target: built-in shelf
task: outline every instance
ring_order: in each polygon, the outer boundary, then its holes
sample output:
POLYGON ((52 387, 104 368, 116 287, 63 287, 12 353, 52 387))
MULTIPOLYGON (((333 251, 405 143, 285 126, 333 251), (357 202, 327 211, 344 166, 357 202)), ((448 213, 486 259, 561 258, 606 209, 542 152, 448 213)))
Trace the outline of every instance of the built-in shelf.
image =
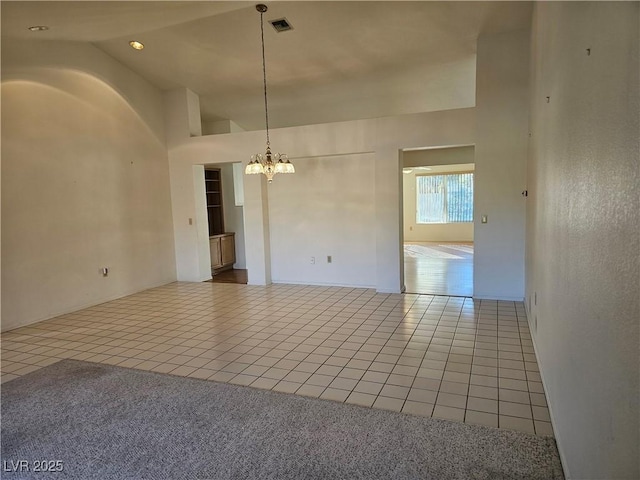
POLYGON ((219 235, 224 233, 224 219, 222 199, 221 172, 219 168, 208 168, 204 170, 205 176, 205 189, 207 208, 209 231, 209 236, 219 235))

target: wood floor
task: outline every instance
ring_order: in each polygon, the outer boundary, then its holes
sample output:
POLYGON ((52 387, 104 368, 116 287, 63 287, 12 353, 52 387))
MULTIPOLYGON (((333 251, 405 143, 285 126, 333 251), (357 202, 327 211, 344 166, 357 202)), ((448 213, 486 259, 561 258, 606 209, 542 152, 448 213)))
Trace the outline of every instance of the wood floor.
POLYGON ((209 282, 218 283, 226 283, 247 284, 248 280, 248 274, 246 269, 233 269, 231 270, 223 271, 213 276, 212 280, 209 282))
POLYGON ((405 285, 407 293, 429 294, 459 296, 473 296, 473 243, 459 242, 455 243, 433 242, 406 242, 404 247, 405 285))

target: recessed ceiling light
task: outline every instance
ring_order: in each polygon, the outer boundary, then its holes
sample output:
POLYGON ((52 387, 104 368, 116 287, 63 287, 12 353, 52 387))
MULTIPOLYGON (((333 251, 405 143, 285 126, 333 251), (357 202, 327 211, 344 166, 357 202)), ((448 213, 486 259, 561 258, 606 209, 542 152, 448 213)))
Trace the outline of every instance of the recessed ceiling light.
POLYGON ((144 49, 144 45, 140 42, 133 40, 131 41, 129 41, 129 45, 133 48, 137 50, 141 50, 144 49))
POLYGON ((44 31, 49 30, 49 27, 44 25, 36 25, 34 26, 27 27, 29 28, 27 29, 33 32, 44 31))

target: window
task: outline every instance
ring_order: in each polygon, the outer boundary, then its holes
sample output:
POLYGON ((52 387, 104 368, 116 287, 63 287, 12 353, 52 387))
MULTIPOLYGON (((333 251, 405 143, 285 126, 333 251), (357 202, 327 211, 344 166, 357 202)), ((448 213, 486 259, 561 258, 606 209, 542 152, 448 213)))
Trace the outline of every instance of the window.
POLYGON ((420 224, 437 223, 456 223, 473 221, 473 173, 458 173, 454 174, 430 175, 416 176, 417 201, 416 206, 416 222, 420 224))

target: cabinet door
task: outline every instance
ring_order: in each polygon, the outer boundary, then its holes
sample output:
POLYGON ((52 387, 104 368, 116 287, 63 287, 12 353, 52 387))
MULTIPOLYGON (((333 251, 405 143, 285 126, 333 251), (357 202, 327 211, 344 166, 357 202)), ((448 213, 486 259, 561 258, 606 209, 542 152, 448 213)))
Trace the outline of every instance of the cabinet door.
POLYGON ((227 265, 235 263, 235 246, 234 235, 228 235, 221 238, 221 256, 223 265, 227 265))
POLYGON ((223 264, 222 260, 221 241, 221 237, 216 237, 214 238, 210 238, 210 246, 211 266, 214 268, 220 268, 223 264))

